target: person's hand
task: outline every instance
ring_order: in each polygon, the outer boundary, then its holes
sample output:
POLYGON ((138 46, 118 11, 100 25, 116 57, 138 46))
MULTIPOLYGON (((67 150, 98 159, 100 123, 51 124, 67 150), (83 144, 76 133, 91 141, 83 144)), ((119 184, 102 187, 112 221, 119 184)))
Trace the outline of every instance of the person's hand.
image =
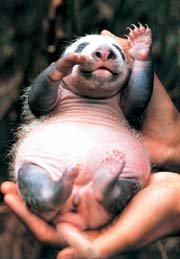
MULTIPOLYGON (((66 233, 70 226, 71 231, 75 233, 83 242, 80 247, 80 248, 77 254, 77 248, 69 247, 63 249, 61 256, 65 255, 70 253, 74 255, 76 254, 79 256, 86 255, 87 251, 83 251, 82 247, 86 248, 91 245, 89 240, 93 240, 101 234, 101 231, 89 231, 87 235, 85 234, 82 239, 75 227, 69 224, 60 224, 55 227, 49 224, 38 216, 36 215, 27 208, 18 191, 17 184, 12 182, 7 181, 7 182, 2 183, 0 187, 0 191, 4 194, 4 199, 5 203, 9 206, 19 219, 32 233, 39 242, 43 244, 55 246, 60 249, 68 245, 65 241, 66 233)), ((90 259, 94 257, 86 257, 90 259)), ((92 255, 92 250, 91 253, 92 255)))
MULTIPOLYGON (((9 206, 19 219, 32 233, 39 242, 45 245, 50 245, 55 246, 60 249, 65 246, 67 246, 64 241, 66 238, 66 232, 70 233, 69 232, 69 227, 71 233, 74 234, 72 241, 73 247, 69 241, 69 246, 63 249, 58 255, 57 259, 68 255, 77 256, 77 258, 89 259, 93 258, 97 258, 93 252, 93 248, 91 249, 92 244, 91 241, 101 235, 102 231, 89 231, 83 234, 78 231, 75 227, 69 224, 60 224, 55 227, 50 225, 38 216, 36 215, 27 208, 18 191, 16 183, 10 182, 8 181, 1 184, 1 191, 4 195, 4 199, 5 203, 9 206), (78 243, 76 243, 76 235, 77 237, 78 243), (79 240, 82 242, 79 245, 79 240)), ((71 238, 68 234, 68 240, 71 238)))
POLYGON ((67 242, 68 246, 59 252, 57 256, 57 259, 67 259, 65 258, 74 259, 100 259, 101 257, 97 248, 94 244, 95 240, 102 234, 102 230, 96 230, 92 231, 82 232, 72 225, 67 223, 62 223, 64 224, 60 224, 57 228, 58 234, 64 238, 67 242))
POLYGON ((55 228, 49 225, 37 216, 32 213, 25 207, 24 203, 17 193, 16 185, 14 183, 6 182, 2 184, 1 189, 5 196, 5 201, 20 219, 32 232, 39 241, 46 244, 56 245, 60 248, 62 244, 66 243, 67 247, 61 250, 58 254, 57 259, 83 259, 108 258, 119 252, 129 251, 146 245, 155 240, 165 236, 180 233, 180 205, 179 201, 180 195, 180 174, 161 172, 152 175, 148 183, 147 187, 138 193, 118 217, 109 225, 101 230, 80 232, 74 227, 68 224, 61 224, 55 228))
POLYGON ((63 225, 60 230, 61 235, 63 235, 69 246, 58 253, 58 259, 103 259, 108 258, 120 252, 125 252, 140 248, 164 236, 180 234, 180 205, 179 201, 180 197, 180 174, 162 172, 161 173, 157 173, 151 176, 147 187, 138 193, 115 221, 110 225, 100 231, 96 231, 96 236, 92 238, 92 231, 88 233, 88 231, 81 233, 76 229, 67 224, 63 225))
POLYGON ((15 183, 6 181, 8 182, 1 183, 1 191, 4 195, 4 200, 5 202, 12 210, 17 216, 24 225, 28 226, 29 229, 33 234, 41 243, 46 244, 53 245, 58 247, 62 245, 62 241, 58 236, 57 232, 54 227, 45 222, 44 220, 37 216, 28 209, 20 196, 18 191, 17 186, 15 183))
POLYGON ((144 141, 145 146, 149 153, 152 161, 156 166, 158 168, 169 171, 180 172, 180 114, 178 110, 177 110, 169 96, 156 74, 155 73, 154 80, 154 87, 152 96, 150 102, 148 106, 142 123, 142 127, 140 133, 144 141))

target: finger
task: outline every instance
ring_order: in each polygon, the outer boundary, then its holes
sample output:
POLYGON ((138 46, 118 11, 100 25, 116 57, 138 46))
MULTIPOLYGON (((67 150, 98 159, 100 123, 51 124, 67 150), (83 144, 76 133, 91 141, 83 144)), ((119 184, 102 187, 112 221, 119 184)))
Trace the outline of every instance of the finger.
POLYGON ((80 244, 80 248, 81 246, 85 246, 90 243, 86 240, 76 227, 72 226, 71 224, 67 224, 61 223, 57 228, 58 234, 63 236, 66 241, 67 239, 68 243, 69 244, 73 246, 78 248, 80 244))
POLYGON ((100 34, 102 35, 109 36, 113 38, 118 38, 118 37, 110 32, 111 31, 106 30, 102 30, 100 34))
POLYGON ((16 194, 9 194, 5 195, 4 199, 6 203, 13 211, 23 224, 28 227, 28 228, 39 241, 46 244, 59 245, 60 245, 60 241, 54 228, 46 223, 46 222, 39 217, 34 214, 29 210, 28 210, 20 196, 16 194))
POLYGON ((18 193, 18 189, 16 183, 8 181, 6 181, 2 183, 0 187, 0 190, 4 195, 8 193, 12 193, 16 194, 18 193))
POLYGON ((127 39, 124 39, 113 34, 107 30, 103 30, 101 33, 101 35, 103 35, 111 37, 115 39, 124 49, 129 48, 127 43, 127 39))
POLYGON ((149 179, 147 185, 148 186, 157 185, 157 186, 162 184, 160 183, 167 183, 168 185, 172 183, 173 183, 174 188, 175 187, 177 183, 177 186, 180 180, 180 175, 179 173, 165 172, 159 172, 161 173, 152 174, 149 179))
MULTIPOLYGON (((70 224, 59 224, 61 225, 57 226, 58 233, 61 237, 62 235, 64 239, 70 246, 76 250, 73 250, 73 256, 77 256, 78 254, 78 257, 72 257, 72 259, 76 258, 80 259, 81 258, 86 259, 95 258, 99 258, 96 252, 93 248, 93 246, 91 242, 85 238, 81 232, 75 227, 70 224)), ((72 249, 71 252, 72 254, 72 249)))
POLYGON ((57 256, 56 259, 81 259, 81 257, 77 255, 79 254, 77 253, 76 249, 72 248, 73 247, 69 247, 67 248, 66 248, 60 251, 57 256))

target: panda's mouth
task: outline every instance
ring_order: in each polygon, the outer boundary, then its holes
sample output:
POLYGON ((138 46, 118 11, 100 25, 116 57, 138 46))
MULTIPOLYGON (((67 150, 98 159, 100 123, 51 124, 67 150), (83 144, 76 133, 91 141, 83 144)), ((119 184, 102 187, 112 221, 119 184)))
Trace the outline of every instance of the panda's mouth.
POLYGON ((104 75, 111 75, 115 76, 119 75, 119 73, 115 71, 114 71, 108 67, 104 66, 99 66, 101 67, 95 67, 97 68, 90 70, 92 69, 86 70, 81 70, 81 73, 85 75, 86 76, 91 76, 92 74, 96 74, 98 73, 104 75))
POLYGON ((94 71, 99 70, 104 70, 108 71, 113 74, 114 74, 112 70, 107 67, 103 66, 98 68, 94 71))

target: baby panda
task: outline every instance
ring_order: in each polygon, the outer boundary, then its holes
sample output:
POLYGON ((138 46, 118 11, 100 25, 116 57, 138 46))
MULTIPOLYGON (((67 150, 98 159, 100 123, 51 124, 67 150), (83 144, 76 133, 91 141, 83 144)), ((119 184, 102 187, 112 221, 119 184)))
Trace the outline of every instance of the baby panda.
POLYGON ((14 173, 20 192, 28 207, 44 218, 51 221, 56 225, 65 222, 71 223, 82 230, 97 228, 107 223, 115 217, 138 191, 146 185, 150 172, 150 163, 149 158, 140 138, 129 126, 126 117, 130 120, 139 117, 144 111, 151 97, 153 84, 153 75, 151 57, 151 29, 140 24, 138 28, 133 25, 128 36, 129 52, 134 64, 129 64, 127 54, 115 39, 107 36, 99 35, 89 35, 76 40, 65 51, 60 59, 53 63, 40 74, 34 81, 28 95, 29 108, 35 117, 33 121, 23 126, 19 133, 20 137, 16 147, 13 165, 14 173))

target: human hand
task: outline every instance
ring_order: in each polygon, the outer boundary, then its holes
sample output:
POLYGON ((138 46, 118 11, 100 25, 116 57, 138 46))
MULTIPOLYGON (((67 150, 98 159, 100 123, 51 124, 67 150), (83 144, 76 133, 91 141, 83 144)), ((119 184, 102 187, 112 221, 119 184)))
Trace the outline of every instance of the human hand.
POLYGON ((67 241, 68 245, 69 246, 65 248, 58 253, 57 258, 58 259, 67 259, 65 258, 74 259, 101 259, 101 257, 96 246, 94 245, 94 241, 95 241, 97 237, 101 235, 101 230, 97 230, 82 232, 78 229, 70 224, 66 223, 62 223, 57 227, 59 235, 64 237, 63 238, 67 241))
POLYGON ((16 183, 10 182, 9 181, 1 183, 1 191, 4 195, 4 199, 5 203, 9 206, 19 219, 32 233, 39 242, 45 245, 49 245, 54 246, 60 249, 64 248, 58 255, 57 259, 66 256, 64 255, 70 254, 79 258, 95 259, 95 251, 93 256, 93 250, 91 241, 98 237, 102 232, 104 230, 93 231, 89 231, 83 234, 78 231, 75 227, 69 224, 60 224, 55 227, 49 224, 31 211, 27 208, 19 193, 18 188, 16 183), (65 239, 68 234, 68 241, 70 237, 69 234, 69 228, 72 235, 74 234, 72 241, 72 245, 70 240, 67 246, 65 239), (78 243, 76 243, 76 238, 74 241, 74 237, 77 237, 78 243), (78 241, 81 240, 81 243, 78 241))
POLYGON ((61 239, 59 237, 55 228, 36 215, 27 208, 24 202, 19 194, 17 186, 15 183, 6 181, 8 182, 1 183, 1 191, 4 195, 4 199, 5 203, 9 206, 16 215, 25 226, 28 226, 29 230, 33 233, 37 240, 44 244, 51 245, 59 247, 61 247, 63 243, 61 239))
POLYGON ((91 244, 90 240, 94 239, 101 234, 101 231, 90 231, 85 234, 81 237, 80 232, 73 226, 69 224, 60 224, 55 227, 49 224, 29 210, 26 206, 24 202, 19 194, 17 184, 8 181, 1 184, 1 191, 4 195, 4 199, 5 203, 9 206, 19 219, 32 233, 39 242, 43 244, 48 245, 54 246, 60 249, 64 248, 58 255, 57 259, 66 256, 64 255, 70 254, 79 258, 83 257, 81 258, 94 259, 98 257, 93 256, 93 249, 91 249, 91 244), (68 248, 65 241, 66 237, 66 231, 69 235, 69 228, 72 235, 74 234, 72 241, 72 246, 70 241, 68 248), (81 240, 80 244, 76 243, 76 239, 74 242, 74 236, 77 236, 77 241, 81 240))
POLYGON ((82 259, 107 258, 119 252, 136 249, 164 236, 174 234, 180 232, 180 206, 178 202, 180 195, 180 174, 161 172, 152 175, 146 188, 141 191, 137 194, 123 211, 119 217, 112 222, 112 224, 101 230, 80 232, 74 227, 67 224, 60 224, 55 228, 49 225, 37 216, 32 213, 25 207, 24 203, 18 194, 16 184, 8 182, 3 183, 1 187, 2 192, 5 194, 5 201, 20 219, 33 233, 38 240, 45 244, 50 244, 62 248, 62 244, 66 244, 66 247, 58 253, 58 259, 65 259, 68 255, 68 259, 82 259))
POLYGON ((63 235, 70 247, 66 248, 59 252, 57 259, 81 259, 108 258, 120 252, 125 252, 140 248, 164 236, 180 233, 180 205, 178 201, 180 197, 180 175, 174 173, 162 172, 152 175, 146 188, 137 194, 117 219, 113 223, 102 230, 93 238, 88 235, 88 231, 81 233, 76 229, 71 230, 71 227, 66 225, 61 228, 61 234, 63 235))

